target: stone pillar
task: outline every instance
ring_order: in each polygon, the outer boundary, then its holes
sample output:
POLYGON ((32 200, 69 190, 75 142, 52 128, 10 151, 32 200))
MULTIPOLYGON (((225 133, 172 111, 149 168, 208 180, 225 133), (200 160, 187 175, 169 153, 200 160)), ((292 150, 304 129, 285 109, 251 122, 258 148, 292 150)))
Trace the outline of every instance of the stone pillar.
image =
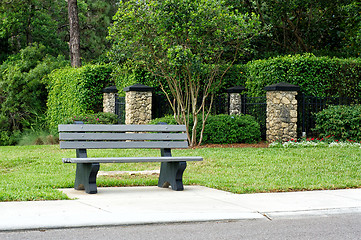
POLYGON ((296 98, 297 92, 300 89, 299 86, 289 84, 288 83, 283 82, 265 87, 267 93, 267 107, 266 134, 266 138, 268 142, 280 141, 284 142, 284 141, 297 138, 297 102, 296 98))
POLYGON ((151 120, 152 114, 152 92, 153 88, 140 84, 136 84, 129 87, 125 87, 124 90, 126 92, 125 103, 126 101, 125 110, 126 114, 125 119, 125 124, 147 124, 151 120))
POLYGON ((114 113, 115 115, 116 111, 115 108, 116 96, 118 92, 116 87, 115 86, 111 86, 103 89, 103 112, 110 113, 114 113))
POLYGON ((226 89, 226 91, 229 95, 229 114, 232 115, 240 115, 242 112, 242 92, 246 90, 245 87, 241 86, 236 86, 234 87, 233 87, 226 89))

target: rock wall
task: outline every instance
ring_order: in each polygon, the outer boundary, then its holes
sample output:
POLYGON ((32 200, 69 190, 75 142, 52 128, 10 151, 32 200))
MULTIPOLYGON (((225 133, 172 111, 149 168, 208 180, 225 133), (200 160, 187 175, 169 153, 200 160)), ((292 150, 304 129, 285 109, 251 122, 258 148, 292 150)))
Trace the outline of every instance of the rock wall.
POLYGON ((241 94, 239 93, 230 93, 229 96, 229 114, 232 115, 240 115, 241 113, 242 101, 241 94))
POLYGON ((266 133, 268 142, 279 141, 284 141, 297 138, 297 101, 296 99, 297 91, 267 91, 267 116, 266 125, 267 131, 266 133))
POLYGON ((126 99, 125 97, 126 104, 125 113, 126 111, 125 124, 147 124, 151 120, 152 114, 152 92, 127 91, 129 92, 126 92, 126 99))
POLYGON ((115 115, 115 108, 116 94, 114 93, 103 93, 103 112, 110 113, 114 113, 115 115))

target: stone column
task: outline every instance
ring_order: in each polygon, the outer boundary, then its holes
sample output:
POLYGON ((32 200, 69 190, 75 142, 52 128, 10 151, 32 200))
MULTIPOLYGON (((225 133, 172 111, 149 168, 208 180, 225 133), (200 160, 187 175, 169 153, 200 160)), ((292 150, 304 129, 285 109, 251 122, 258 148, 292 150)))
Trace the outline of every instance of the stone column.
POLYGON ((116 87, 115 86, 111 86, 103 89, 103 112, 110 113, 114 113, 115 115, 116 111, 115 108, 116 96, 118 92, 116 87))
POLYGON ((298 86, 283 82, 265 87, 267 93, 267 107, 266 134, 266 138, 268 142, 280 141, 284 142, 284 141, 297 138, 297 102, 296 98, 297 92, 300 88, 298 86))
POLYGON ((242 92, 246 90, 244 86, 236 86, 234 87, 233 87, 226 89, 226 91, 229 95, 229 115, 240 115, 242 112, 242 92))
POLYGON ((124 90, 126 92, 125 103, 126 101, 125 110, 126 114, 125 119, 125 124, 147 124, 151 120, 152 114, 152 94, 153 88, 140 84, 136 84, 129 87, 125 87, 124 90))

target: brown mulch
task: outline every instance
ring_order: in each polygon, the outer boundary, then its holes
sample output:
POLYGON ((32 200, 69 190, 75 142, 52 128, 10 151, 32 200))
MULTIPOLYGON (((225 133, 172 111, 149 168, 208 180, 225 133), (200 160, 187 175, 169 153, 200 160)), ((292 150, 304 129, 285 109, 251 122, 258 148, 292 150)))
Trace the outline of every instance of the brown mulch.
POLYGON ((196 148, 267 148, 269 145, 270 144, 264 141, 260 141, 262 142, 251 144, 242 143, 228 144, 206 144, 199 146, 193 147, 196 148))

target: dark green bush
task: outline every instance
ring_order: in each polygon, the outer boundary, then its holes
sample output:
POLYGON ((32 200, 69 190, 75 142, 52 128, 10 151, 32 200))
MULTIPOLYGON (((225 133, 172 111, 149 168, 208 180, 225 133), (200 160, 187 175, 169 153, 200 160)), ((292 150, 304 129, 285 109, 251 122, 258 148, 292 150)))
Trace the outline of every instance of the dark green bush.
POLYGON ((314 130, 320 134, 320 137, 334 136, 335 139, 342 140, 352 140, 361 141, 361 133, 360 129, 361 123, 361 105, 354 105, 352 106, 330 106, 322 111, 316 114, 316 126, 314 130))
POLYGON ((111 84, 111 80, 110 79, 112 70, 110 65, 86 65, 80 68, 69 68, 71 67, 56 70, 49 75, 50 82, 49 89, 50 87, 48 101, 47 120, 51 130, 56 131, 58 124, 63 123, 64 120, 71 117, 90 113, 99 112, 102 108, 102 97, 103 99, 102 89, 111 84))
MULTIPOLYGON (((261 137, 260 127, 253 117, 248 115, 228 115, 223 114, 219 115, 210 115, 207 120, 204 131, 203 139, 202 144, 218 144, 241 143, 254 143, 260 141, 261 137)), ((173 116, 166 116, 166 117, 154 119, 151 123, 156 124, 160 122, 164 122, 170 124, 177 124, 173 116)), ((201 128, 201 125, 197 125, 197 137, 199 140, 201 128)), ((194 124, 193 123, 192 118, 190 121, 190 125, 194 124)))
POLYGON ((246 65, 247 77, 246 87, 250 96, 262 96, 265 94, 264 87, 273 84, 281 82, 287 82, 293 84, 299 85, 303 94, 322 97, 322 96, 335 97, 361 97, 361 59, 345 59, 325 57, 318 57, 308 54, 302 55, 291 55, 280 57, 272 58, 265 60, 258 60, 250 62, 246 65))
POLYGON ((118 122, 118 116, 112 113, 108 113, 100 112, 99 113, 91 114, 84 114, 76 116, 75 116, 65 119, 64 124, 71 124, 75 122, 76 121, 81 121, 85 124, 117 124, 118 122))
POLYGON ((215 144, 226 143, 254 143, 260 141, 261 137, 260 127, 253 117, 249 115, 228 115, 222 114, 220 115, 209 116, 206 123, 204 131, 203 143, 211 143, 215 144))

